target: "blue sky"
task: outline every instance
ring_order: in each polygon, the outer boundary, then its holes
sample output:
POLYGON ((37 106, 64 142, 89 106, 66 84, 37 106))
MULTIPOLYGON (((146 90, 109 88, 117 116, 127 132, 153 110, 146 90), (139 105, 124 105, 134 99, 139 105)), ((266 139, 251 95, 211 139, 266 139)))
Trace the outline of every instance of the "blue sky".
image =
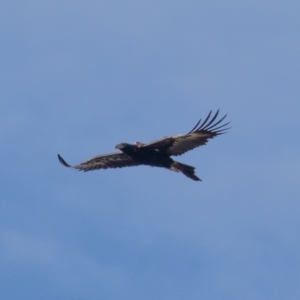
POLYGON ((5 1, 1 2, 0 19, 1 40, 0 55, 0 123, 1 187, 0 232, 0 288, 3 299, 233 299, 299 299, 300 295, 300 191, 299 86, 300 70, 299 1, 83 1, 5 1), (98 154, 113 152, 116 144, 122 142, 148 142, 163 136, 188 132, 202 116, 220 107, 221 114, 227 113, 232 127, 228 133, 181 157, 179 161, 195 166, 197 174, 204 181, 195 182, 180 174, 157 168, 143 167, 82 173, 65 169, 59 164, 56 154, 60 153, 70 164, 76 164, 98 154))

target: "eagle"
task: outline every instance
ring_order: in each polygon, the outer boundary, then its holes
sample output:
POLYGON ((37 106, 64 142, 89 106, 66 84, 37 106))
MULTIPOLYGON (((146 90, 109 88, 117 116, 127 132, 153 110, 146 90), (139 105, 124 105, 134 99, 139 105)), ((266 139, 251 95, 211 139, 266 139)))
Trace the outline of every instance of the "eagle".
POLYGON ((131 167, 133 166, 146 165, 154 167, 162 167, 176 172, 180 172, 189 178, 196 181, 201 181, 201 179, 195 175, 195 167, 173 160, 170 156, 178 156, 197 147, 204 145, 208 142, 208 140, 225 133, 229 128, 227 126, 230 122, 223 124, 220 123, 225 119, 227 115, 223 116, 221 119, 217 120, 219 109, 212 117, 212 111, 211 110, 203 122, 199 120, 192 130, 187 133, 173 136, 167 136, 146 144, 139 142, 135 142, 134 144, 122 143, 116 145, 115 148, 121 151, 108 154, 100 155, 94 157, 86 161, 74 166, 69 165, 58 153, 58 159, 63 166, 83 171, 89 171, 101 169, 131 167))

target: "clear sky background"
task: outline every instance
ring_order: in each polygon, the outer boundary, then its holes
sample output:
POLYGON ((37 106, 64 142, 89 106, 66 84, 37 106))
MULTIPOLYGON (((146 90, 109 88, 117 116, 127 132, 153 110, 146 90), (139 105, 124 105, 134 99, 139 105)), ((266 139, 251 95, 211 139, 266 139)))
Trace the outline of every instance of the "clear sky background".
POLYGON ((300 119, 300 4, 299 0, 205 1, 92 1, 22 1, 2 0, 0 6, 0 78, 0 146, 1 163, 0 184, 0 299, 114 299, 147 300, 154 299, 229 300, 300 299, 300 119), (97 171, 85 173, 67 170, 60 165, 57 159, 58 152, 71 164, 79 163, 96 155, 115 151, 114 146, 121 142, 149 142, 163 136, 188 132, 201 117, 219 108, 222 115, 227 113, 232 127, 227 134, 210 141, 207 145, 179 157, 179 161, 195 166, 197 174, 204 181, 195 182, 180 174, 157 168, 144 167, 97 171))

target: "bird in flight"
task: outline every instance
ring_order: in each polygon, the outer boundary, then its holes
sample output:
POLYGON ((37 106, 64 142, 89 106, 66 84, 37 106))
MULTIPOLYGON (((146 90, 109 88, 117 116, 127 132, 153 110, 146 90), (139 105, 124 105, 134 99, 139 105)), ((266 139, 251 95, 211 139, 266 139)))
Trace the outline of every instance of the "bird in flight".
POLYGON ((118 152, 96 156, 86 161, 74 166, 70 166, 58 153, 58 158, 61 164, 66 167, 76 169, 83 171, 89 171, 101 169, 129 167, 132 166, 146 165, 154 167, 162 167, 176 172, 180 172, 195 181, 200 181, 202 180, 195 175, 195 167, 178 162, 172 159, 171 156, 178 156, 197 147, 204 145, 208 142, 208 140, 225 133, 230 128, 225 128, 230 122, 223 124, 220 123, 225 119, 226 115, 217 121, 219 110, 211 117, 212 110, 202 123, 200 119, 193 129, 186 134, 165 137, 146 144, 139 142, 133 144, 123 143, 117 144, 114 148, 121 150, 118 152))

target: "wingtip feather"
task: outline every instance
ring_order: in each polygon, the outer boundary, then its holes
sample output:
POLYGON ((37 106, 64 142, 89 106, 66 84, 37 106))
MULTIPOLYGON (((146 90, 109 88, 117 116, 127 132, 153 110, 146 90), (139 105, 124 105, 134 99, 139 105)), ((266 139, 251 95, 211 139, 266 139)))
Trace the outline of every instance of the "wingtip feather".
POLYGON ((67 163, 66 162, 59 154, 57 154, 59 161, 62 165, 68 168, 69 168, 73 167, 71 166, 67 163))
POLYGON ((219 131, 219 130, 229 124, 231 122, 227 122, 227 123, 217 127, 227 116, 227 114, 226 114, 219 120, 215 122, 216 119, 219 113, 219 108, 217 111, 210 121, 209 120, 212 111, 210 111, 210 112, 206 119, 195 131, 199 131, 204 130, 211 131, 216 134, 219 135, 219 133, 223 130, 219 131), (209 121, 208 123, 206 122, 209 121))

